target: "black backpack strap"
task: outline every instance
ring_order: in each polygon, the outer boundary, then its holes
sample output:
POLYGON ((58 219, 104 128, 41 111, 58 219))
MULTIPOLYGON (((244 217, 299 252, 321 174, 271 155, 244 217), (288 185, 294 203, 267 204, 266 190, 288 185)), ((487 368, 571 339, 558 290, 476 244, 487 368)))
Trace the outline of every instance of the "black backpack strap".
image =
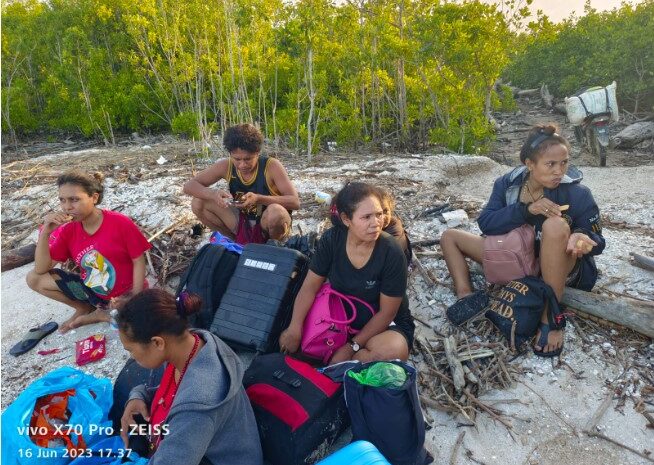
POLYGON ((192 260, 187 269, 182 276, 176 292, 177 297, 186 287, 187 283, 189 277, 197 265, 199 260, 204 254, 207 247, 211 246, 211 244, 205 244, 197 253, 192 260))
POLYGON ((420 402, 417 384, 417 371, 413 368, 401 363, 394 362, 406 370, 412 380, 411 384, 412 384, 411 388, 408 393, 414 413, 414 417, 416 421, 416 431, 418 435, 418 443, 416 447, 420 446, 424 451, 425 431, 425 421, 420 402), (407 367, 411 368, 411 371, 407 370, 407 367))

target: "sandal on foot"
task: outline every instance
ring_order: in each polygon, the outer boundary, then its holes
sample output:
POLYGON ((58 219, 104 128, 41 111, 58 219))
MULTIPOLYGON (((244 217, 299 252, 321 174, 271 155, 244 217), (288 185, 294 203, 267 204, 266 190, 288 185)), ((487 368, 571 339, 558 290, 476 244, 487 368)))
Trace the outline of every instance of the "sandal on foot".
MULTIPOLYGON (((543 348, 547 345, 548 341, 549 334, 551 330, 548 324, 541 322, 539 327, 540 331, 540 336, 535 345, 539 346, 543 348)), ((541 349, 542 350, 533 349, 534 354, 539 357, 550 358, 555 357, 561 354, 563 348, 563 344, 559 348, 553 351, 545 352, 541 349)))
POLYGON ((50 334, 57 330, 59 325, 55 322, 49 322, 41 326, 30 329, 25 335, 22 340, 11 348, 9 353, 14 356, 18 356, 23 354, 34 348, 40 341, 50 334))
POLYGON ((460 299, 447 309, 446 313, 449 320, 456 325, 460 325, 471 319, 482 312, 488 304, 489 297, 486 291, 479 290, 460 299))

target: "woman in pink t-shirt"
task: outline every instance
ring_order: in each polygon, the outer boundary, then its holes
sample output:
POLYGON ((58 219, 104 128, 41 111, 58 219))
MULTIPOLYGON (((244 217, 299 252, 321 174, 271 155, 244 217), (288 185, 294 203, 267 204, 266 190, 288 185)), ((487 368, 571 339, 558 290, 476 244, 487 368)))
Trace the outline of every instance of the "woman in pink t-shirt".
POLYGON ((59 177, 57 181, 61 211, 46 214, 35 252, 35 268, 27 274, 27 283, 30 288, 45 296, 71 306, 76 312, 59 328, 63 332, 82 325, 111 320, 105 306, 110 299, 129 292, 138 293, 146 286, 144 254, 151 246, 131 219, 120 213, 98 208, 103 196, 102 174, 98 173, 92 176, 78 171, 69 171, 59 177), (80 274, 70 273, 54 266, 62 261, 73 260, 80 270, 80 274))

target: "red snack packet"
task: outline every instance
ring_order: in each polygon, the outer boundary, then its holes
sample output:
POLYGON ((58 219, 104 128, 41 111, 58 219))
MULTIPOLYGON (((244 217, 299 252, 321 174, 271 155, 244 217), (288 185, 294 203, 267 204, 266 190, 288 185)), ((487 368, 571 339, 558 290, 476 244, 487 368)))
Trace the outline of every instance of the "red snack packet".
POLYGON ((105 335, 101 334, 97 334, 76 342, 76 362, 78 366, 80 366, 102 359, 106 354, 106 342, 105 335))

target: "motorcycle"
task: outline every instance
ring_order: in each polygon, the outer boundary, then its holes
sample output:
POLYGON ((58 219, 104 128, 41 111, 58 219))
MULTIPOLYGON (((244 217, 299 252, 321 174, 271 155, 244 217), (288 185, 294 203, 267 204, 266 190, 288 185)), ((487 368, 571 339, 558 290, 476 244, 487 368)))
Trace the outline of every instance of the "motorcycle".
POLYGON ((616 81, 605 87, 594 87, 582 89, 573 96, 565 99, 566 111, 569 120, 574 126, 574 131, 576 139, 581 145, 587 148, 590 153, 598 157, 599 165, 603 167, 606 166, 606 159, 609 142, 609 123, 619 119, 616 96, 616 81))
POLYGON ((607 149, 609 145, 609 134, 610 112, 606 112, 588 116, 580 126, 574 126, 575 137, 580 144, 588 149, 590 153, 598 157, 599 164, 602 168, 606 166, 606 159, 607 149))

